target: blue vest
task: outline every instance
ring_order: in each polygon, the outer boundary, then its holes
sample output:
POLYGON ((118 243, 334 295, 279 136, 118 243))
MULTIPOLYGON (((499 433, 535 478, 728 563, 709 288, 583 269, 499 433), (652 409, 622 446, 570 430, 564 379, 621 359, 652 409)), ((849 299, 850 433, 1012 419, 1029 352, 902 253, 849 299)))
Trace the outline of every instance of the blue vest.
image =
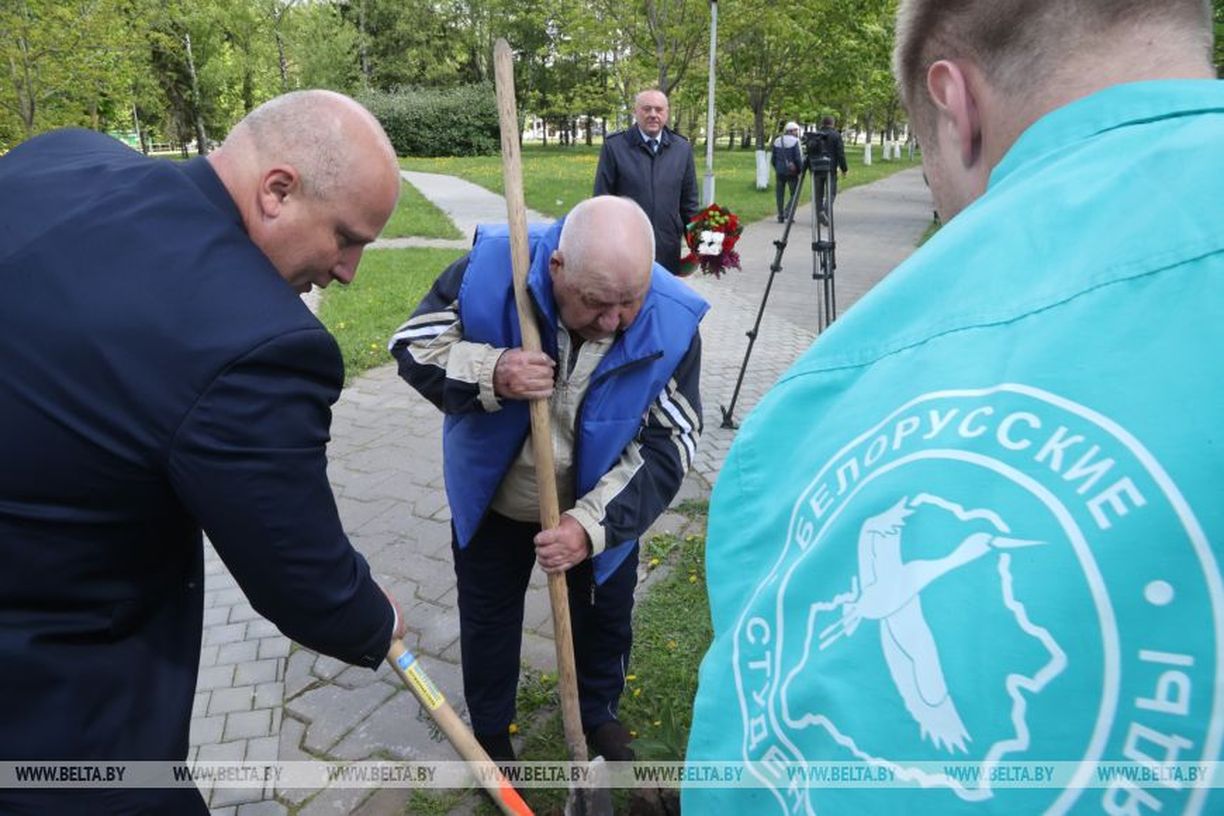
MULTIPOLYGON (((612 467, 639 429, 651 403, 663 389, 689 347, 708 304, 656 263, 651 286, 636 320, 618 338, 593 373, 589 388, 578 411, 574 456, 578 497, 589 492, 612 467)), ((459 546, 466 547, 479 527, 497 489, 531 430, 527 401, 507 400, 499 412, 475 412, 446 416, 443 433, 444 470, 446 489, 459 546)), ((508 230, 505 225, 479 226, 459 296, 459 312, 465 340, 512 348, 522 345, 513 292, 508 230)), ((557 246, 563 220, 550 226, 533 225, 528 229, 531 260, 528 287, 541 331, 543 350, 556 359, 557 310, 552 291, 548 260, 557 246)), ((637 542, 633 540, 609 546, 594 559, 596 581, 602 583, 625 559, 637 542)))

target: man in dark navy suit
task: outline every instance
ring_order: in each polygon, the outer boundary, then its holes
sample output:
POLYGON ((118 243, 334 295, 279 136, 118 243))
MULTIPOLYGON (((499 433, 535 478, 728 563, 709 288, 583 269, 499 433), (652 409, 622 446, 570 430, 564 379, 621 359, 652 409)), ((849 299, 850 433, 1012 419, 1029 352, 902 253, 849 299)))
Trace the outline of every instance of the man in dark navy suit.
MULTIPOLYGON (((311 90, 276 98, 248 115, 211 156, 180 165, 146 158, 104 135, 70 129, 35 137, 0 159, 0 496, 0 760, 184 760, 202 634, 202 529, 257 609, 296 642, 351 663, 376 668, 404 625, 343 531, 325 471, 331 407, 342 386, 343 366, 336 342, 303 304, 297 293, 353 278, 363 247, 377 236, 396 204, 400 181, 394 152, 377 121, 351 98, 311 90)), ((0 790, 1 813, 207 813, 195 788, 174 790, 0 790)))
POLYGON ((635 98, 634 127, 607 136, 601 152, 594 183, 594 196, 613 195, 631 198, 645 211, 653 226, 655 245, 655 260, 673 274, 679 273, 685 227, 698 211, 698 194, 691 146, 687 140, 667 127, 669 108, 668 98, 660 90, 648 89, 640 92, 635 98))

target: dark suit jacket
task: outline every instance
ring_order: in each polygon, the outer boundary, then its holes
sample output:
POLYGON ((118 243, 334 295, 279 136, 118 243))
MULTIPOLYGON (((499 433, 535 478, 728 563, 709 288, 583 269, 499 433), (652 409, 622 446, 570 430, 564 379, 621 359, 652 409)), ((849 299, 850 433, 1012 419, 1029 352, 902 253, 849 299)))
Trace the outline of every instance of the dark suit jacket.
MULTIPOLYGON (((394 616, 342 529, 325 471, 331 405, 338 396, 344 371, 336 343, 246 235, 232 200, 205 159, 182 165, 146 158, 109 138, 89 131, 60 131, 32 139, 0 159, 0 484, 0 759, 185 759, 202 627, 202 527, 254 606, 292 638, 320 652, 373 668, 384 658, 394 616)), ((103 813, 146 794, 130 789, 106 803, 58 808, 103 813)))
POLYGON ((658 152, 653 154, 645 143, 638 128, 634 126, 628 130, 615 133, 607 137, 602 148, 594 185, 594 195, 610 194, 632 198, 641 206, 653 223, 656 246, 656 261, 673 273, 679 270, 683 230, 698 210, 698 196, 692 150, 687 140, 667 128, 662 131, 658 152))
POLYGON ((827 135, 831 148, 831 158, 835 167, 840 169, 844 175, 848 170, 848 166, 845 154, 844 142, 840 131, 834 128, 822 128, 818 131, 827 135))

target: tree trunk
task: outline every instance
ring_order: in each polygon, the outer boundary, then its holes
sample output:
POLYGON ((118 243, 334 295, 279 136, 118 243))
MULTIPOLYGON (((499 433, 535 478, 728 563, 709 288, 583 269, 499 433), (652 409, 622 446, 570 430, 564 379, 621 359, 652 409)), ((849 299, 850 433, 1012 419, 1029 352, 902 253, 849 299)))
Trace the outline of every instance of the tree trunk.
POLYGON ((372 70, 369 61, 365 20, 365 0, 359 0, 358 9, 359 53, 360 68, 364 87, 367 91, 371 85, 372 70))
POLYGON ((592 129, 593 131, 594 118, 592 114, 588 113, 586 116, 585 144, 592 147, 593 139, 592 129))
POLYGON ((735 135, 735 128, 728 128, 728 134, 727 132, 728 140, 728 150, 734 149, 735 135))
POLYGON ((204 156, 208 154, 207 138, 203 121, 197 75, 194 62, 191 44, 190 34, 186 32, 184 36, 192 94, 192 114, 197 144, 197 155, 204 156))
POLYGON ((10 64, 14 83, 19 117, 21 121, 27 138, 34 135, 34 124, 37 108, 28 59, 28 42, 23 38, 18 39, 18 48, 23 58, 20 68, 14 59, 10 57, 10 64))
POLYGON ((147 140, 145 131, 141 127, 138 109, 134 102, 132 108, 133 121, 137 136, 138 141, 142 153, 147 156, 149 152, 147 140))
POLYGON ((255 108, 255 98, 254 79, 252 71, 248 70, 244 70, 243 74, 242 89, 242 94, 244 113, 249 113, 255 108))
POLYGON ((285 52, 284 41, 279 26, 279 20, 275 31, 275 35, 278 57, 278 66, 280 77, 282 94, 289 90, 287 71, 287 60, 285 52))

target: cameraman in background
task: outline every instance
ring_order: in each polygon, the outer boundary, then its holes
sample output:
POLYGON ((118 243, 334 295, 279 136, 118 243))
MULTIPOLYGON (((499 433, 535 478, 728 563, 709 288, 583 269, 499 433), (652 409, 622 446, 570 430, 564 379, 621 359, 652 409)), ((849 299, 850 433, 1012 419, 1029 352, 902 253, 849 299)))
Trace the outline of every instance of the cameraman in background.
POLYGON ((799 126, 794 120, 786 123, 783 134, 777 137, 772 144, 772 162, 776 175, 776 198, 777 220, 780 224, 785 221, 791 197, 795 194, 803 160, 800 151, 799 126))
POLYGON ((829 226, 829 217, 826 208, 836 196, 838 179, 836 171, 839 167, 843 178, 848 171, 843 140, 841 134, 835 127, 835 121, 831 115, 822 118, 820 130, 807 134, 808 159, 820 158, 821 154, 832 162, 832 168, 828 175, 833 186, 827 203, 825 193, 826 173, 813 173, 819 221, 824 226, 829 226))

